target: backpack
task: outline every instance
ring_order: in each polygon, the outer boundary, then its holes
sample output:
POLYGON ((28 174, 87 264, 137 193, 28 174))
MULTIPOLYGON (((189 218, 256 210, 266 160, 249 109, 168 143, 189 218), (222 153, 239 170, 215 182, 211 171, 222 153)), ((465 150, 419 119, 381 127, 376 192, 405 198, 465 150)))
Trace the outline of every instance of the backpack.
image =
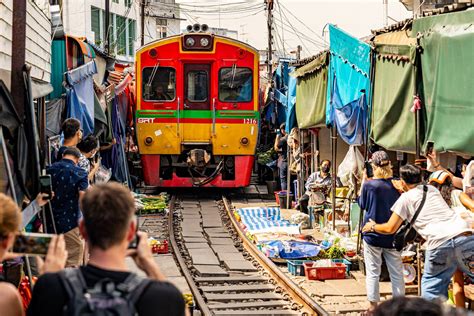
POLYGON ((104 279, 97 282, 93 288, 88 289, 82 273, 79 268, 68 268, 59 273, 61 279, 69 298, 69 302, 64 308, 64 316, 133 316, 138 315, 135 309, 135 305, 146 287, 152 280, 140 277, 132 272, 123 283, 115 284, 111 279, 104 279))

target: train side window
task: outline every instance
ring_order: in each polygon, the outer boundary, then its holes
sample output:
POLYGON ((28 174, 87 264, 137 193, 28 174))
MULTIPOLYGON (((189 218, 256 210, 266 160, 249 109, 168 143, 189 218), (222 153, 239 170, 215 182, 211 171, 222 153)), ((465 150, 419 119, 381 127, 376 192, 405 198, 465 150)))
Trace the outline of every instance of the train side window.
POLYGON ((219 100, 222 102, 250 102, 252 99, 252 70, 248 68, 228 67, 226 68, 221 68, 219 72, 219 100))
POLYGON ((204 70, 192 70, 187 73, 187 89, 186 96, 188 101, 195 102, 203 102, 207 101, 208 97, 208 72, 204 70))
POLYGON ((145 101, 172 101, 175 99, 176 89, 176 73, 175 69, 168 67, 147 67, 143 69, 142 77, 143 79, 142 96, 145 101))

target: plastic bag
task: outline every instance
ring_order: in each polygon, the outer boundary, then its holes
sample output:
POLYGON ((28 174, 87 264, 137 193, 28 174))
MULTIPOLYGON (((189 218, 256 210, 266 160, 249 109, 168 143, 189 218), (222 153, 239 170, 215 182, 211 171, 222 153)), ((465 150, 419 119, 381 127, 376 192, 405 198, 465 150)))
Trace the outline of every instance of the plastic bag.
POLYGON ((339 177, 341 181, 344 186, 348 186, 353 185, 351 175, 353 175, 358 179, 362 179, 362 176, 364 168, 364 160, 363 156, 355 145, 351 145, 344 159, 341 163, 338 168, 337 176, 339 177))
POLYGON ((112 173, 111 169, 108 169, 106 168, 102 165, 100 165, 95 175, 95 182, 96 184, 100 184, 107 183, 110 179, 112 175, 112 173))

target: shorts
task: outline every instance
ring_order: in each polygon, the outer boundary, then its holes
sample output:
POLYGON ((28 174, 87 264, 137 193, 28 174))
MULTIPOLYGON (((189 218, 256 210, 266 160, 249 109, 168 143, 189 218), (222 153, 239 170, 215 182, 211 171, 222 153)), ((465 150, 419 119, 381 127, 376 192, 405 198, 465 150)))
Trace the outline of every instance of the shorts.
POLYGON ((67 257, 66 267, 77 267, 83 264, 84 254, 84 242, 80 234, 78 226, 77 227, 65 233, 64 237, 66 245, 66 249, 68 253, 68 259, 67 257))

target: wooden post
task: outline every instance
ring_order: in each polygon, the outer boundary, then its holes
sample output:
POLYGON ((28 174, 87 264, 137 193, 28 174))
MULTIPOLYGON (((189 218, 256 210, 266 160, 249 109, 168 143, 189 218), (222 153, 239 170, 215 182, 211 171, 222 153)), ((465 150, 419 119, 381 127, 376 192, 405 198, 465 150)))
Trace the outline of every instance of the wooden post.
POLYGON ((337 131, 336 126, 332 126, 331 131, 331 137, 332 141, 331 144, 332 157, 331 161, 332 171, 332 212, 333 216, 332 219, 333 226, 333 230, 335 230, 336 212, 336 180, 337 174, 336 174, 337 152, 337 131))
POLYGON ((16 110, 21 120, 23 120, 25 112, 25 85, 23 75, 23 66, 25 65, 26 47, 26 18, 27 0, 15 0, 13 3, 13 18, 12 29, 14 30, 12 33, 11 72, 11 79, 10 88, 16 110))

